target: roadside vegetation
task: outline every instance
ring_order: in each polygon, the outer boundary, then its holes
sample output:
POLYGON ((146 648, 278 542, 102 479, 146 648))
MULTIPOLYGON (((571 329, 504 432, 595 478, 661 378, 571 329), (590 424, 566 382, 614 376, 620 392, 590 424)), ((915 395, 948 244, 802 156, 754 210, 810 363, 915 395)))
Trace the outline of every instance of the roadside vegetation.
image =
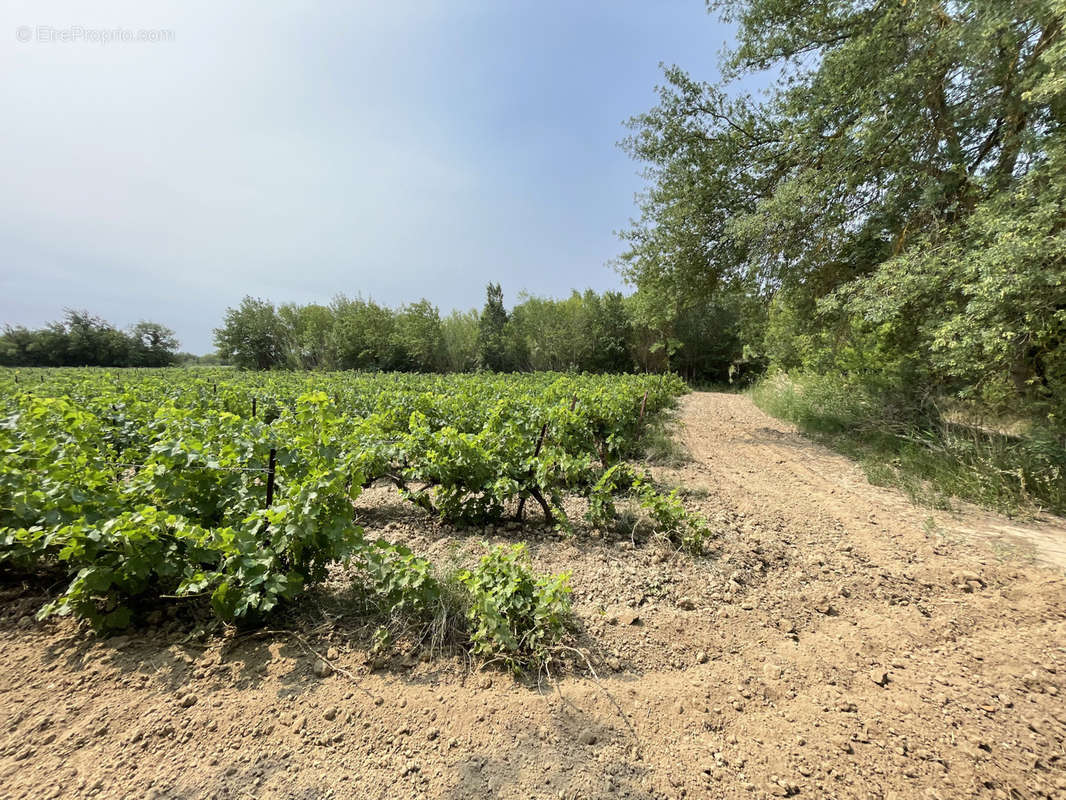
POLYGON ((750 393, 758 406, 768 413, 796 424, 802 431, 859 461, 871 483, 899 487, 916 503, 947 508, 956 497, 1015 516, 1042 509, 1066 515, 1066 445, 1051 429, 1035 427, 1030 420, 980 418, 964 407, 932 409, 925 417, 903 407, 895 419, 888 417, 894 397, 877 394, 868 381, 850 381, 834 375, 801 375, 794 377, 780 373, 757 384, 750 393))
POLYGON ((669 330, 690 309, 729 299, 738 313, 737 335, 747 363, 767 366, 768 376, 753 393, 761 407, 861 459, 871 480, 900 485, 917 499, 942 505, 952 495, 1011 512, 1023 509, 1066 510, 1066 47, 1063 0, 942 2, 804 4, 777 0, 720 0, 707 5, 737 26, 736 42, 723 58, 721 82, 705 83, 676 67, 667 67, 656 107, 632 119, 627 148, 651 178, 618 266, 669 330), (771 90, 756 99, 742 91, 741 81, 769 74, 778 77, 771 90))

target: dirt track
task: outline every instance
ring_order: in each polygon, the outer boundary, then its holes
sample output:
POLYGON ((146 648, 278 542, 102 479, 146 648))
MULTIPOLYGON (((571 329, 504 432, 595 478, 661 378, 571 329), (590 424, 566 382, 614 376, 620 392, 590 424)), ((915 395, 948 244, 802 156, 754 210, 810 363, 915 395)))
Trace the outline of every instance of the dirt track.
POLYGON ((540 570, 572 569, 579 646, 589 652, 602 684, 572 671, 557 685, 520 683, 500 673, 471 672, 457 659, 422 661, 412 656, 374 664, 366 650, 367 632, 356 616, 332 617, 344 609, 344 575, 337 574, 298 637, 281 633, 188 640, 188 622, 164 619, 127 637, 100 641, 68 622, 37 624, 28 617, 42 600, 39 590, 8 585, 0 600, 0 798, 95 797, 163 798, 472 797, 859 797, 863 798, 1066 797, 1066 529, 1060 519, 1022 525, 969 509, 958 517, 914 507, 895 491, 870 487, 857 467, 760 413, 745 396, 697 393, 684 398, 682 420, 693 462, 659 476, 680 484, 721 534, 713 553, 702 560, 589 532, 569 541, 545 531, 453 531, 379 490, 370 491, 358 503, 365 523, 442 561, 478 555, 482 542, 526 538, 540 570), (309 646, 345 672, 318 678, 309 646))

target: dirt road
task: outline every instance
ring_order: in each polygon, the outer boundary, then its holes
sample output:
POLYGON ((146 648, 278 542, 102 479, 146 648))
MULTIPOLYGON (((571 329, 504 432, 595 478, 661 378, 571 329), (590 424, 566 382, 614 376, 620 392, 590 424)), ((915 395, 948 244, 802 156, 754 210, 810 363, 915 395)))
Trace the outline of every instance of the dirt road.
MULTIPOLYGON (((868 524, 876 531, 891 534, 914 526, 959 542, 984 538, 1000 555, 1066 571, 1066 520, 1046 515, 1033 522, 1019 522, 955 500, 953 513, 915 506, 899 491, 871 486, 856 463, 817 445, 796 432, 792 426, 762 414, 746 396, 696 392, 684 398, 685 440, 704 480, 728 497, 728 502, 751 508, 770 505, 795 519, 814 509, 862 532, 868 524)), ((879 537, 873 536, 869 545, 875 546, 879 537)))
POLYGON ((369 631, 351 607, 340 571, 315 601, 319 611, 276 624, 296 633, 189 637, 189 620, 164 617, 127 636, 101 641, 69 622, 35 623, 29 616, 43 599, 40 589, 7 583, 0 598, 0 798, 100 797, 167 798, 769 797, 948 798, 1066 797, 1066 587, 1062 520, 1022 525, 968 509, 958 517, 913 507, 897 492, 868 486, 858 468, 762 414, 743 396, 696 393, 683 399, 681 435, 694 458, 658 476, 679 485, 719 532, 711 554, 697 560, 653 543, 590 530, 568 539, 547 531, 454 531, 377 489, 360 498, 360 515, 369 529, 403 540, 442 563, 479 554, 485 541, 527 540, 539 570, 572 570, 578 646, 588 652, 600 681, 576 670, 521 682, 499 672, 471 670, 457 658, 421 660, 415 652, 381 663, 368 653, 369 631), (338 669, 316 670, 319 654, 338 669))

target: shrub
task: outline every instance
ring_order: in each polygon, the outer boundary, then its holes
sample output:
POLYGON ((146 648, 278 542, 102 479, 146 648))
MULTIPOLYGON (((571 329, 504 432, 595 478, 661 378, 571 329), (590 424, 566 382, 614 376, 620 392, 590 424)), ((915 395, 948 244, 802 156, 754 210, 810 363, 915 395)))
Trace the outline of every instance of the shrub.
POLYGON ((590 490, 587 518, 592 524, 605 524, 616 517, 615 496, 627 493, 635 497, 641 508, 648 512, 655 523, 657 533, 675 545, 693 554, 702 554, 704 544, 712 533, 703 517, 686 511, 676 488, 665 494, 657 488, 649 474, 638 474, 627 464, 618 464, 605 471, 599 480, 590 490))
POLYGON ((368 575, 374 593, 383 607, 391 613, 403 613, 415 616, 422 616, 435 613, 441 602, 442 589, 433 572, 433 565, 426 559, 415 555, 405 546, 381 540, 370 544, 365 553, 364 568, 368 575))
POLYGON ((570 609, 569 573, 552 576, 538 576, 532 571, 525 545, 517 544, 509 547, 498 546, 485 555, 474 569, 459 572, 456 577, 469 594, 468 619, 471 625, 470 636, 473 653, 491 659, 500 659, 513 669, 517 670, 546 661, 551 647, 562 636, 570 609))

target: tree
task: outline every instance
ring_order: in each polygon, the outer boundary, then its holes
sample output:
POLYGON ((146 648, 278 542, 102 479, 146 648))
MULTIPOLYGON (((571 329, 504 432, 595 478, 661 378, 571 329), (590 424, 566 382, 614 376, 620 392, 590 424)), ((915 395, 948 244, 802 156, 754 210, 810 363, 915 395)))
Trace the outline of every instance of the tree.
POLYGON ((36 350, 40 332, 30 330, 22 326, 8 326, 4 327, 4 332, 0 339, 0 365, 7 366, 44 366, 48 364, 42 362, 38 363, 36 350))
POLYGON ((633 335, 633 327, 625 306, 623 295, 619 292, 608 291, 599 297, 589 289, 585 294, 587 335, 592 343, 584 369, 597 372, 625 372, 633 369, 634 364, 631 354, 631 342, 633 335))
POLYGON ((586 332, 580 328, 581 298, 575 293, 576 300, 558 300, 533 296, 523 293, 512 313, 510 323, 511 351, 521 355, 521 359, 515 366, 535 370, 563 370, 580 368, 580 351, 588 340, 586 332))
POLYGON ((404 369, 407 363, 406 357, 399 344, 396 334, 396 315, 392 310, 361 298, 350 299, 340 294, 332 303, 334 322, 330 339, 337 366, 343 369, 382 370, 404 369))
POLYGON ((56 334, 62 335, 65 331, 66 340, 62 365, 71 366, 121 366, 129 364, 133 342, 121 332, 105 320, 82 310, 66 309, 63 325, 55 329, 56 334))
POLYGON ((330 336, 334 321, 333 313, 330 308, 319 304, 300 305, 289 303, 279 307, 277 313, 284 330, 286 361, 289 366, 299 369, 332 369, 335 363, 334 354, 330 345, 330 336))
POLYGON ((476 369, 478 363, 479 315, 475 308, 465 312, 455 310, 441 321, 442 357, 442 368, 448 372, 468 372, 476 369))
POLYGON ((169 366, 176 363, 179 342, 174 331, 167 327, 158 323, 143 320, 130 328, 129 335, 134 344, 132 360, 136 366, 155 367, 169 366))
POLYGON ((0 338, 0 364, 7 366, 33 366, 56 367, 66 366, 149 367, 166 366, 174 363, 178 343, 173 331, 158 323, 142 321, 125 333, 104 320, 86 311, 67 309, 62 322, 53 322, 38 330, 7 326, 0 338))
POLYGON ((228 308, 225 313, 223 324, 213 332, 219 356, 241 368, 262 370, 284 366, 286 360, 284 327, 273 304, 263 300, 245 296, 238 308, 228 308))
POLYGON ((427 300, 423 299, 416 303, 412 303, 403 307, 396 317, 396 334, 398 347, 404 354, 407 368, 423 372, 434 372, 443 369, 443 348, 442 327, 438 309, 427 300))
POLYGON ((507 332, 508 315, 503 303, 503 293, 500 285, 489 283, 486 289, 486 302, 480 318, 478 336, 478 364, 481 368, 496 371, 509 371, 514 367, 508 345, 507 332))
POLYGON ((648 165, 651 183, 641 199, 641 217, 624 235, 629 246, 617 265, 624 276, 666 310, 664 331, 706 300, 741 285, 768 310, 771 339, 744 342, 810 368, 881 374, 900 387, 965 394, 988 382, 1002 384, 1014 375, 1019 397, 1031 397, 1061 360, 1062 238, 1059 173, 1066 118, 1062 0, 1005 3, 999 0, 801 3, 790 0, 725 0, 709 4, 737 26, 737 45, 722 65, 729 81, 758 73, 780 76, 765 101, 694 80, 677 68, 668 68, 657 107, 633 119, 627 151, 648 165), (999 327, 1000 342, 980 326, 999 327))

